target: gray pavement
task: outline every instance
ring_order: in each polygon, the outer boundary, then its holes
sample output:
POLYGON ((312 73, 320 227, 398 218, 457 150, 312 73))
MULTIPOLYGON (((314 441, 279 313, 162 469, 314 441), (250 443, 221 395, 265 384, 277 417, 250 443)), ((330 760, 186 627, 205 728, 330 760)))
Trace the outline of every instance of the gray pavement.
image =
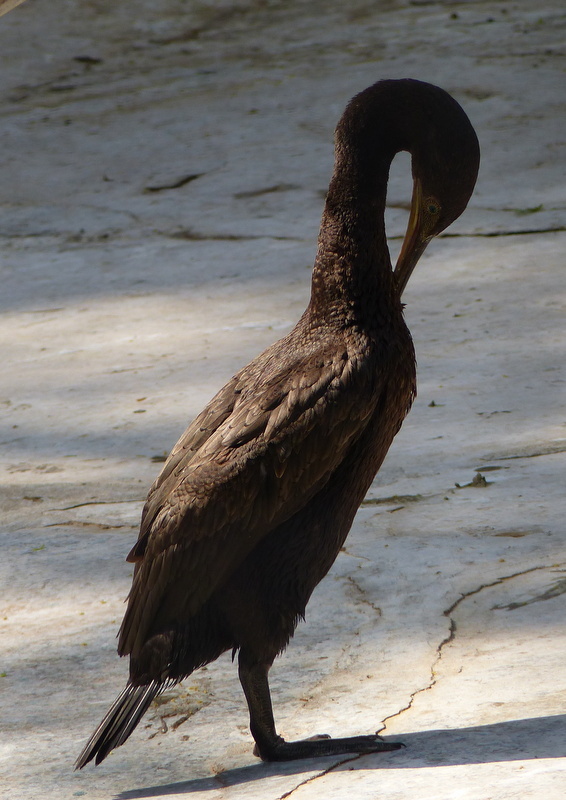
MULTIPOLYGON (((562 3, 493 2, 179 2, 28 1, 0 19, 0 337, 4 359, 0 391, 2 488, 0 656, 0 796, 8 798, 202 798, 440 800, 562 800, 566 784, 565 500, 565 229, 566 14, 562 3), (192 418, 230 375, 291 326, 306 305, 323 197, 332 167, 332 133, 350 96, 383 77, 415 77, 441 84, 464 105, 481 138, 482 167, 476 193, 462 218, 426 251, 404 297, 419 360, 419 397, 357 517, 344 551, 309 603, 307 619, 271 673, 276 717, 283 736, 382 732, 405 742, 406 750, 389 754, 266 765, 254 759, 243 697, 228 654, 166 695, 125 745, 96 769, 71 770, 78 751, 126 680, 127 664, 117 658, 114 643, 132 570, 123 560, 135 538, 141 504, 163 457, 192 418)), ((408 159, 399 156, 391 173, 388 219, 392 255, 399 249, 411 187, 408 159)))

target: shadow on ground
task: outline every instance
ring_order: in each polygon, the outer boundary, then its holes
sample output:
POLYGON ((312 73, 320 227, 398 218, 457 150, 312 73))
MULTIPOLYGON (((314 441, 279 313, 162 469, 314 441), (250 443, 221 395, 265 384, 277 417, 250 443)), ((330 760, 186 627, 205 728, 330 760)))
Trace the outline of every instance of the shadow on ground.
MULTIPOLYGON (((399 737, 406 745, 406 749, 393 753, 362 757, 363 769, 386 769, 427 768, 537 759, 560 758, 566 755, 564 744, 564 729, 566 725, 566 714, 509 721, 500 723, 456 729, 433 730, 406 734, 399 737)), ((320 764, 320 772, 332 769, 332 758, 291 762, 284 764, 258 764, 226 771, 213 778, 191 780, 121 792, 114 800, 134 800, 142 798, 211 791, 266 779, 273 776, 299 774, 307 771, 311 772, 314 764, 320 764)), ((345 757, 334 768, 353 768, 358 760, 359 756, 345 757)))

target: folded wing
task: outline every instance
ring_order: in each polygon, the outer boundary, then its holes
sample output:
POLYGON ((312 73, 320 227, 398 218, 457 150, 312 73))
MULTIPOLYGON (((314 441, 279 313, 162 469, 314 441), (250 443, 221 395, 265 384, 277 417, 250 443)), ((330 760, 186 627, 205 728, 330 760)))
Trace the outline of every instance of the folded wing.
POLYGON ((136 563, 127 611, 120 631, 119 652, 137 654, 149 637, 196 613, 214 591, 268 532, 300 509, 321 488, 344 457, 346 450, 363 430, 380 393, 366 361, 353 360, 334 346, 322 351, 289 355, 289 347, 282 362, 277 347, 267 351, 231 379, 192 423, 176 445, 149 494, 142 517, 140 536, 127 559, 136 563))

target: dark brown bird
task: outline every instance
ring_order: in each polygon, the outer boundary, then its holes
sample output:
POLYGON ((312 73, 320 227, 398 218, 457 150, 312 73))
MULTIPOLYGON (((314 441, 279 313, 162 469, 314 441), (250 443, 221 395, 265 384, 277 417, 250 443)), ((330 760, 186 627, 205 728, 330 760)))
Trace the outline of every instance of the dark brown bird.
POLYGON ((335 165, 323 213, 309 305, 294 329, 237 373, 184 432, 150 491, 143 512, 139 537, 127 560, 136 563, 127 609, 119 634, 118 654, 130 656, 130 680, 78 757, 77 769, 94 758, 97 764, 128 737, 158 693, 230 649, 238 652, 239 675, 249 708, 251 730, 260 758, 271 761, 354 752, 389 750, 401 746, 375 736, 286 742, 276 733, 267 676, 274 659, 286 647, 314 589, 332 565, 350 529, 354 516, 410 407, 417 389, 413 343, 403 318, 401 294, 424 247, 463 212, 473 190, 479 166, 479 148, 476 134, 460 105, 442 89, 416 80, 385 80, 353 97, 336 128, 335 165), (386 243, 384 216, 389 168, 394 155, 402 149, 411 152, 414 186, 409 224, 394 272, 386 243))

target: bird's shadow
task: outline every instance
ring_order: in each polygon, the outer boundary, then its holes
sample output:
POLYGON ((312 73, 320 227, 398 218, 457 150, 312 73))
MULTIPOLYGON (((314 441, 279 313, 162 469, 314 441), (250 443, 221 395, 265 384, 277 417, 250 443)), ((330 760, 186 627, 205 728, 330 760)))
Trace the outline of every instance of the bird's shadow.
POLYGON ((211 791, 280 776, 332 769, 334 761, 337 769, 361 766, 365 769, 383 769, 426 768, 548 758, 566 757, 566 714, 524 719, 464 728, 434 730, 403 734, 395 737, 406 745, 405 750, 360 757, 355 755, 323 758, 274 764, 260 763, 226 771, 215 777, 190 780, 122 792, 114 800, 124 800, 211 791))

